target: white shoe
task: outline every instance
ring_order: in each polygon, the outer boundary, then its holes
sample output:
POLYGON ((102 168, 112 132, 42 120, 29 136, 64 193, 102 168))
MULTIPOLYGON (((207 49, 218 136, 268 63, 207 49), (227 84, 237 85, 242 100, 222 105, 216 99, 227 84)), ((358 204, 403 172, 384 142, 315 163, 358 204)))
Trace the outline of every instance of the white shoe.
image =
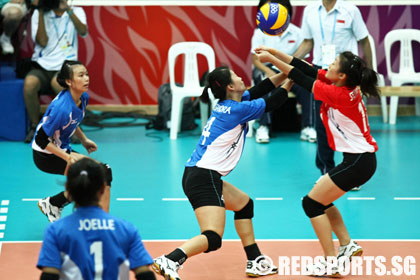
POLYGON ((152 269, 157 273, 165 277, 165 280, 181 280, 178 274, 178 271, 181 266, 180 266, 178 262, 175 262, 169 259, 164 255, 154 259, 154 263, 152 265, 152 269))
POLYGON ((268 275, 277 274, 278 272, 278 268, 274 265, 272 260, 269 257, 262 255, 253 260, 248 260, 247 262, 246 271, 246 275, 249 277, 258 277, 268 275))
POLYGON ((350 190, 351 191, 360 191, 362 187, 363 186, 357 186, 359 187, 355 187, 350 190))
POLYGON ((316 130, 314 128, 310 127, 305 127, 301 132, 300 139, 303 141, 307 141, 311 143, 315 143, 317 141, 316 130))
POLYGON ((362 247, 355 242, 356 241, 351 240, 348 245, 342 246, 339 247, 337 258, 343 257, 343 256, 348 258, 351 262, 351 258, 354 256, 361 256, 363 252, 363 251, 362 247))
POLYGON ((45 197, 47 198, 41 199, 38 202, 38 206, 43 214, 45 214, 50 222, 54 222, 61 218, 61 214, 62 208, 60 208, 56 206, 51 205, 50 201, 50 197, 45 197))
POLYGON ((324 261, 317 262, 306 267, 308 274, 306 275, 309 275, 319 277, 341 278, 340 270, 338 265, 329 265, 328 266, 327 261, 323 260, 324 261))
POLYGON ((3 33, 0 37, 0 43, 2 50, 3 54, 13 54, 14 52, 14 48, 12 44, 11 43, 10 37, 7 36, 3 33))
POLYGON ((256 142, 259 143, 269 143, 270 141, 269 132, 269 128, 266 126, 260 125, 256 132, 256 142))

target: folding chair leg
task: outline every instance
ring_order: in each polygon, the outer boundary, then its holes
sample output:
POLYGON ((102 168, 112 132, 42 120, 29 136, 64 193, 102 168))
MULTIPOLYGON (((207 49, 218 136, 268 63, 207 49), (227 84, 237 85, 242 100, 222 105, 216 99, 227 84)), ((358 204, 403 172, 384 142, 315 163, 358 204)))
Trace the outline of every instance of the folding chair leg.
POLYGON ((399 97, 397 96, 391 96, 390 101, 390 124, 396 124, 397 113, 398 105, 398 101, 399 97))
POLYGON ((183 106, 182 101, 184 100, 173 96, 172 98, 171 119, 170 134, 170 138, 171 140, 175 140, 177 139, 177 135, 180 130, 181 119, 183 106))
POLYGON ((385 123, 389 122, 388 121, 388 117, 387 102, 387 98, 385 96, 381 96, 381 105, 383 121, 385 123))

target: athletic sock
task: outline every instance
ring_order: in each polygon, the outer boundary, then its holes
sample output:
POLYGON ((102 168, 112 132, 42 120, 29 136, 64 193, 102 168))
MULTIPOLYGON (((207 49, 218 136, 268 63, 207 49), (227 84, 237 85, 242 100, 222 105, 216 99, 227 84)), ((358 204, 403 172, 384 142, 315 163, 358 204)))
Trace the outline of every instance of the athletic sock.
POLYGON ((261 255, 261 253, 259 249, 257 244, 255 242, 254 244, 244 247, 245 253, 246 251, 247 259, 250 260, 254 260, 261 255))
POLYGON ((64 192, 60 192, 60 193, 54 196, 50 197, 50 204, 57 207, 62 208, 70 203, 70 201, 68 201, 64 195, 64 192))
POLYGON ((171 260, 175 262, 177 262, 181 265, 185 262, 188 257, 185 253, 181 248, 177 248, 169 254, 164 256, 171 260))

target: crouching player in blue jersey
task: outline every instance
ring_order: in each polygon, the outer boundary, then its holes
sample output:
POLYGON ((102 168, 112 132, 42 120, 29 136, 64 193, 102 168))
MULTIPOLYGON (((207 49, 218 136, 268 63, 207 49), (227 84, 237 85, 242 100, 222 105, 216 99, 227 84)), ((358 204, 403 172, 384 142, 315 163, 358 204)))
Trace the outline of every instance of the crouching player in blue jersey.
POLYGON ((45 233, 37 267, 43 270, 40 280, 67 279, 71 280, 116 279, 129 279, 129 269, 133 270, 138 280, 151 280, 155 279, 154 273, 148 268, 153 261, 144 247, 137 230, 132 224, 112 216, 104 211, 99 206, 99 200, 106 188, 106 171, 103 165, 88 158, 83 158, 71 165, 68 170, 66 188, 70 198, 75 202, 76 211, 70 215, 48 226, 45 233))
MULTIPOLYGON (((38 126, 32 142, 33 158, 36 166, 41 170, 48 173, 65 175, 68 168, 75 161, 86 156, 72 151, 70 144, 70 138, 73 133, 80 139, 83 145, 89 153, 96 151, 97 147, 96 143, 86 137, 79 126, 84 117, 89 98, 87 92, 89 84, 89 76, 86 68, 80 61, 65 61, 60 71, 57 76, 58 83, 64 88, 51 103, 38 126)), ((45 198, 38 201, 38 205, 42 212, 46 215, 50 222, 53 222, 60 218, 62 208, 69 203, 68 194, 65 190, 54 196, 45 198)), ((106 171, 106 186, 105 191, 100 200, 100 204, 103 209, 109 211, 110 187, 112 179, 112 173, 109 165, 104 164, 106 171)))
POLYGON ((201 230, 201 234, 192 238, 169 254, 156 258, 152 268, 167 279, 176 280, 180 279, 178 272, 179 267, 187 258, 203 252, 215 251, 221 247, 225 224, 225 209, 235 212, 235 227, 244 247, 247 258, 246 275, 254 277, 277 273, 277 267, 273 266, 261 272, 258 267, 267 267, 258 262, 266 260, 260 251, 255 241, 252 220, 254 213, 253 200, 245 193, 231 184, 221 179, 232 171, 240 159, 248 130, 248 121, 260 118, 263 113, 277 109, 286 101, 292 82, 288 80, 270 96, 265 95, 285 81, 285 75, 281 74, 274 75, 248 90, 246 88, 242 79, 226 66, 216 68, 207 76, 207 84, 200 99, 205 102, 209 102, 208 88, 219 101, 215 107, 203 131, 199 141, 191 157, 186 164, 182 182, 184 191, 194 210, 201 230))

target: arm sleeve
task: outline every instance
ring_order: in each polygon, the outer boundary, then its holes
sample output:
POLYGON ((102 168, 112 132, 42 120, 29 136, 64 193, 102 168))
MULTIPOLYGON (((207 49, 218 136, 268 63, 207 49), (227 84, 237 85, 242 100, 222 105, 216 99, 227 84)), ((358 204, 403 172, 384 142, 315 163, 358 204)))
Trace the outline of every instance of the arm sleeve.
MULTIPOLYGON (((77 16, 81 23, 82 23, 87 26, 87 18, 84 9, 80 7, 75 7, 74 10, 74 14, 77 16)), ((80 37, 84 37, 83 38, 87 37, 88 33, 88 29, 87 28, 87 33, 84 35, 80 37)))
POLYGON ((312 39, 313 37, 309 23, 307 21, 307 6, 304 10, 303 16, 302 19, 302 26, 301 24, 302 35, 304 39, 312 39))
POLYGON ((318 74, 318 69, 315 67, 311 66, 300 59, 299 59, 295 57, 294 56, 290 64, 291 65, 295 67, 301 71, 305 74, 311 77, 316 79, 318 74))
POLYGON ((288 77, 292 79, 295 83, 301 86, 310 92, 312 92, 313 85, 315 81, 315 79, 306 75, 301 71, 295 67, 289 72, 289 73, 288 77))
POLYGON ((55 224, 50 224, 45 231, 42 245, 37 265, 38 268, 41 269, 44 267, 52 267, 61 270, 61 256, 59 250, 55 232, 53 226, 55 224))
POLYGON ((288 91, 283 88, 279 88, 275 90, 271 96, 265 96, 264 99, 266 104, 265 111, 265 112, 269 112, 274 110, 278 108, 283 104, 285 103, 285 102, 288 98, 288 91))
POLYGON ((250 95, 250 100, 256 99, 261 97, 267 94, 275 88, 275 86, 274 85, 268 77, 261 82, 248 90, 250 95))
POLYGON ((339 92, 339 87, 336 86, 331 84, 328 84, 320 80, 317 80, 314 84, 313 88, 314 96, 315 100, 319 100, 324 102, 328 104, 334 108, 338 107, 340 102, 338 100, 340 95, 339 92))
POLYGON ((48 138, 49 138, 46 134, 42 126, 41 127, 38 131, 36 136, 35 139, 36 144, 42 149, 44 150, 50 142, 48 138))
POLYGON ((130 264, 130 269, 133 269, 141 266, 148 265, 152 264, 153 262, 152 258, 146 250, 142 242, 140 235, 139 235, 137 230, 134 226, 130 226, 131 228, 132 235, 131 242, 129 250, 128 257, 130 264))

